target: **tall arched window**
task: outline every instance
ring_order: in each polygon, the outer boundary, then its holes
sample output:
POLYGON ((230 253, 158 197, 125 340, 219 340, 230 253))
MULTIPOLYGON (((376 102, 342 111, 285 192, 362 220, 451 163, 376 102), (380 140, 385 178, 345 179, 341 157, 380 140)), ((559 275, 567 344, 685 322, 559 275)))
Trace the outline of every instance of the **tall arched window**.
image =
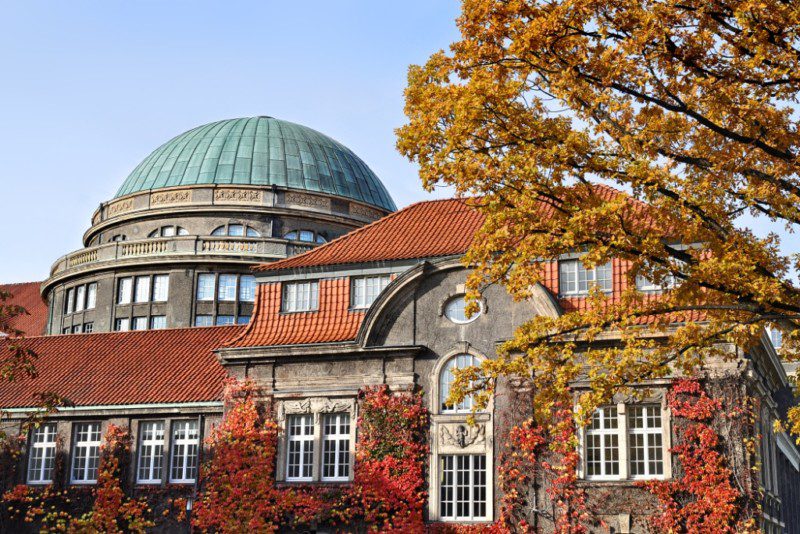
POLYGON ((473 395, 468 395, 459 403, 455 406, 450 406, 446 404, 452 385, 455 380, 454 370, 458 369, 462 369, 470 367, 477 367, 480 361, 474 356, 470 354, 459 354, 448 360, 442 369, 439 378, 439 398, 440 408, 443 413, 470 413, 473 407, 473 395))

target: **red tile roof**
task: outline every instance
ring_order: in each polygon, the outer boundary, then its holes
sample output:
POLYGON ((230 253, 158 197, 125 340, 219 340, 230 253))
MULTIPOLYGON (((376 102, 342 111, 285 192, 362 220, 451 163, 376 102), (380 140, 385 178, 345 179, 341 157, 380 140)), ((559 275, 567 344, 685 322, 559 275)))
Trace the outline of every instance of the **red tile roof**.
MULTIPOLYGON (((137 332, 124 332, 45 336, 24 339, 22 343, 37 354, 35 365, 38 375, 35 379, 23 378, 0 385, 0 408, 28 407, 35 405, 35 393, 52 392, 65 397, 78 406, 115 405, 151 403, 180 403, 220 400, 226 373, 212 352, 242 332, 243 326, 216 327, 160 330, 137 332)), ((7 351, 8 339, 0 342, 0 350, 7 351)))
POLYGON ((253 318, 242 335, 229 344, 234 347, 268 346, 333 342, 354 340, 365 315, 363 310, 355 311, 350 309, 350 284, 348 278, 319 280, 319 310, 311 312, 281 313, 281 283, 260 284, 253 318))
POLYGON ((3 303, 7 305, 19 305, 26 309, 28 313, 14 317, 10 322, 10 327, 23 331, 26 335, 33 336, 44 335, 47 322, 48 314, 48 309, 46 304, 42 299, 40 292, 40 287, 42 282, 26 282, 28 283, 6 284, 0 284, 0 291, 6 291, 11 293, 12 297, 3 303))
POLYGON ((359 263, 389 260, 419 259, 462 254, 469 248, 477 231, 483 223, 484 215, 468 205, 469 199, 447 199, 416 203, 303 254, 275 262, 258 265, 254 270, 271 271, 301 267, 359 263))

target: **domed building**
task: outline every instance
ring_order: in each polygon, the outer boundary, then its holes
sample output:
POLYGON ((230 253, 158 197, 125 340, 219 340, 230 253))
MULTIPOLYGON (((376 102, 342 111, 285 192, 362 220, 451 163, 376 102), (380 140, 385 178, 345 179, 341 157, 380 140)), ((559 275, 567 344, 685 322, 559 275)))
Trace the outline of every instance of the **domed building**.
POLYGON ((50 309, 47 327, 48 334, 136 330, 248 323, 255 299, 255 280, 248 270, 255 264, 285 258, 327 242, 397 209, 380 179, 356 154, 335 140, 308 127, 265 116, 218 121, 189 130, 164 143, 144 159, 123 182, 114 198, 99 205, 83 238, 84 248, 57 259, 40 290, 50 309))

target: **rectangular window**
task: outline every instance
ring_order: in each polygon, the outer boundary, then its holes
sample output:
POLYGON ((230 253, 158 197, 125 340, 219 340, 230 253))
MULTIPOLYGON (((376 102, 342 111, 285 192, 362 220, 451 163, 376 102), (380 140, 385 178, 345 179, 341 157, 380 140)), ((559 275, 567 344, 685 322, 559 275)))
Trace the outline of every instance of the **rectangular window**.
POLYGON ((62 329, 62 334, 70 334, 71 332, 71 328, 69 327, 65 327, 63 328, 62 329))
POLYGON ((283 288, 282 311, 287 312, 291 312, 312 311, 318 309, 318 281, 308 282, 284 283, 283 288))
POLYGON ((52 423, 43 424, 31 430, 27 476, 27 482, 30 484, 47 484, 53 482, 53 473, 55 464, 56 448, 56 424, 52 423))
POLYGON ((195 318, 195 326, 200 327, 213 326, 213 317, 210 315, 197 315, 195 318))
POLYGON ((74 297, 74 289, 67 289, 65 301, 65 314, 73 313, 75 304, 74 297))
POLYGON ((92 423, 80 423, 75 425, 74 441, 72 449, 72 482, 76 484, 89 484, 96 483, 98 471, 101 440, 101 426, 99 422, 92 423))
POLYGON ((91 283, 87 285, 87 290, 86 309, 89 310, 96 308, 97 287, 97 283, 91 283))
POLYGON ((375 300, 380 293, 388 284, 390 280, 389 274, 380 276, 357 277, 352 279, 351 297, 351 306, 354 308, 368 308, 375 300))
POLYGON ((618 413, 616 407, 604 407, 598 409, 593 415, 590 425, 586 429, 585 439, 586 459, 586 473, 588 478, 619 477, 619 446, 618 413))
POLYGON ((140 431, 139 454, 137 481, 144 484, 160 483, 163 476, 163 467, 164 425, 164 421, 156 421, 152 422, 142 422, 139 427, 140 431))
POLYGON ((300 241, 309 242, 314 242, 314 233, 310 231, 306 230, 301 230, 299 233, 299 239, 300 241))
POLYGON ((130 331, 130 318, 117 318, 115 321, 115 331, 130 331))
POLYGON ((147 330, 148 321, 146 317, 134 317, 132 323, 132 330, 140 331, 143 330, 147 330))
POLYGON ((647 406, 630 406, 628 410, 628 444, 630 471, 631 477, 654 477, 663 475, 663 462, 662 423, 661 410, 659 406, 651 405, 647 406))
POLYGON ((215 274, 206 273, 198 275, 197 290, 197 300, 204 301, 214 301, 215 285, 215 274))
POLYGON ((192 483, 196 480, 199 448, 199 429, 197 420, 187 420, 173 422, 172 443, 171 472, 170 481, 180 483, 192 483))
POLYGON ((219 274, 218 289, 218 301, 235 301, 236 297, 236 284, 237 276, 230 274, 219 274))
POLYGON ((241 325, 242 324, 248 324, 250 320, 250 316, 248 315, 241 315, 237 317, 236 323, 241 325))
POLYGON ((81 324, 77 324, 72 327, 71 333, 74 334, 78 334, 82 332, 82 326, 81 324))
POLYGON ((158 316, 152 316, 150 320, 150 328, 154 330, 166 328, 167 324, 166 317, 167 316, 162 315, 158 316))
POLYGON ((83 323, 83 332, 86 333, 92 333, 93 331, 93 322, 83 323))
POLYGON ((82 311, 85 309, 86 299, 86 285, 81 285, 76 288, 75 293, 75 311, 82 311))
POLYGON ((251 275, 242 275, 239 280, 239 300, 242 302, 254 302, 255 298, 256 284, 255 277, 251 275))
POLYGON ((230 224, 228 227, 228 235, 231 236, 243 236, 244 234, 244 229, 243 225, 235 224, 230 224))
POLYGON ((287 462, 286 481, 312 481, 312 470, 314 454, 314 428, 312 415, 295 415, 287 417, 287 462))
POLYGON ((230 315, 219 315, 216 319, 216 325, 221 326, 233 325, 234 323, 234 316, 230 315))
POLYGON ((150 276, 142 276, 140 277, 136 277, 135 282, 135 302, 139 303, 144 302, 148 302, 150 299, 150 276))
POLYGON ((350 469, 350 419, 349 414, 326 414, 323 419, 323 440, 322 473, 321 480, 326 481, 341 481, 348 480, 350 469))
POLYGON ((132 278, 128 277, 119 279, 118 283, 117 304, 128 304, 131 302, 132 292, 132 278))
POLYGON ((486 457, 482 455, 445 455, 440 457, 440 515, 443 520, 477 520, 486 519, 488 510, 487 499, 487 486, 486 457))
POLYGON ((567 295, 584 294, 588 293, 591 287, 595 286, 599 287, 602 291, 611 291, 613 270, 611 262, 603 265, 599 265, 592 269, 587 269, 580 260, 567 260, 559 262, 559 290, 562 295, 567 295))
POLYGON ((169 286, 169 275, 155 275, 153 278, 153 302, 164 302, 168 300, 169 286))

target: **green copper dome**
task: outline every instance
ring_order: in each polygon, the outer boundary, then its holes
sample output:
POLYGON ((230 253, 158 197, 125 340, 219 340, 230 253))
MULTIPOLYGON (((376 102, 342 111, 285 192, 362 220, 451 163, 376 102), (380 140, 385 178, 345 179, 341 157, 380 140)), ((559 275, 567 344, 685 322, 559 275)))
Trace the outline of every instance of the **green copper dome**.
POLYGON ((378 177, 362 160, 346 147, 329 137, 309 128, 289 122, 263 116, 219 121, 195 128, 175 137, 158 148, 139 164, 127 178, 114 198, 137 192, 174 186, 206 184, 235 184, 265 186, 279 186, 341 196, 394 211, 396 206, 378 177))

